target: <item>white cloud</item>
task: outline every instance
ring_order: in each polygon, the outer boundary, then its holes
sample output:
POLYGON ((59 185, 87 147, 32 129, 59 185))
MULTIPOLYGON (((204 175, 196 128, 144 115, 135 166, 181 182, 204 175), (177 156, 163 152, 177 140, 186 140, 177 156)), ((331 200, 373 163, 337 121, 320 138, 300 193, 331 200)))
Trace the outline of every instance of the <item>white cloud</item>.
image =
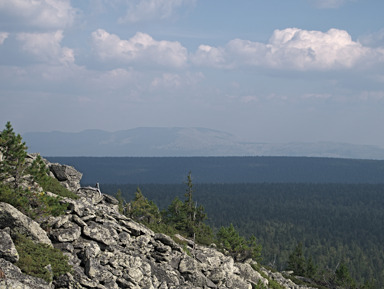
POLYGON ((138 0, 134 1, 128 1, 129 8, 125 17, 120 19, 120 22, 136 22, 155 19, 166 19, 172 17, 175 13, 176 10, 184 6, 189 6, 194 4, 197 0, 138 0))
POLYGON ((65 65, 74 63, 75 59, 73 50, 69 48, 65 47, 61 47, 61 42, 63 38, 63 31, 59 30, 55 32, 45 33, 20 33, 17 35, 17 39, 22 42, 22 49, 36 58, 36 60, 49 64, 63 64, 65 65))
POLYGON ((9 33, 5 32, 0 32, 0 44, 1 46, 8 37, 9 35, 9 33))
POLYGON ((70 0, 0 0, 0 17, 6 23, 2 24, 9 29, 25 30, 29 31, 31 28, 46 29, 62 29, 72 24, 74 20, 76 12, 71 6, 70 0))
POLYGON ((106 61, 117 61, 120 63, 130 64, 137 63, 148 65, 176 67, 181 67, 185 65, 187 60, 187 49, 178 42, 160 41, 154 40, 150 35, 140 32, 136 33, 133 37, 128 40, 122 40, 117 35, 109 33, 102 29, 98 29, 92 33, 92 37, 95 50, 100 59, 106 61))
POLYGON ((194 64, 199 65, 207 66, 222 67, 226 67, 226 54, 225 49, 221 48, 212 47, 208 45, 200 45, 198 48, 197 52, 193 55, 191 56, 191 60, 194 64))
POLYGON ((259 66, 280 69, 309 70, 324 70, 350 68, 364 61, 368 64, 370 60, 382 61, 384 55, 383 50, 364 47, 361 43, 353 41, 348 33, 344 30, 332 29, 326 32, 304 30, 296 28, 288 28, 283 30, 275 30, 272 36, 267 44, 245 40, 237 39, 232 40, 224 47, 215 48, 204 45, 199 48, 192 58, 193 63, 197 65, 203 65, 225 67, 254 66, 259 66))

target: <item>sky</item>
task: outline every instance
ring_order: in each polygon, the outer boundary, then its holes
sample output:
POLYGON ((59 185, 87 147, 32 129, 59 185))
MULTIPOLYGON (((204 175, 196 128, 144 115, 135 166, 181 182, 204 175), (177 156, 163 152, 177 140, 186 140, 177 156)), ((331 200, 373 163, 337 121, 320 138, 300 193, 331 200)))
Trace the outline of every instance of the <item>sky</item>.
POLYGON ((143 127, 202 127, 229 132, 241 140, 272 143, 329 141, 384 146, 384 39, 383 0, 139 0, 0 0, 0 124, 3 128, 9 120, 17 133, 58 131, 77 132, 87 129, 114 131, 143 127))

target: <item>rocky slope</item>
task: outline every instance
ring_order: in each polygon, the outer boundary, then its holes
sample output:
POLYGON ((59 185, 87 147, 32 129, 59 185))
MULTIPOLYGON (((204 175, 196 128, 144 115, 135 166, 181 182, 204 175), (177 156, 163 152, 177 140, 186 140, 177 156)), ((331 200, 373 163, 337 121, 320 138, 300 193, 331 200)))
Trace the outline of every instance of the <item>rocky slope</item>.
MULTIPOLYGON (((303 289, 308 287, 296 285, 279 273, 273 273, 263 268, 256 272, 252 267, 255 261, 249 260, 244 263, 237 263, 230 257, 226 256, 212 247, 200 246, 180 236, 172 238, 163 234, 155 233, 144 226, 119 213, 117 200, 109 195, 102 194, 97 188, 87 187, 80 187, 81 174, 72 167, 48 163, 52 176, 57 178, 62 184, 80 196, 78 200, 64 198, 63 202, 69 203, 69 209, 66 214, 59 217, 49 217, 45 222, 49 224, 49 230, 43 230, 40 224, 32 220, 7 203, 0 203, 0 289, 11 288, 100 288, 146 288, 150 289, 191 288, 211 288, 232 289, 271 288, 270 283, 273 279, 285 288, 303 289), (25 275, 14 263, 20 258, 13 241, 15 233, 22 233, 36 242, 47 244, 63 251, 69 258, 69 262, 73 267, 73 271, 57 278, 50 284, 41 279, 25 275)), ((37 184, 26 184, 43 193, 37 184)), ((44 194, 54 194, 49 191, 44 194)))

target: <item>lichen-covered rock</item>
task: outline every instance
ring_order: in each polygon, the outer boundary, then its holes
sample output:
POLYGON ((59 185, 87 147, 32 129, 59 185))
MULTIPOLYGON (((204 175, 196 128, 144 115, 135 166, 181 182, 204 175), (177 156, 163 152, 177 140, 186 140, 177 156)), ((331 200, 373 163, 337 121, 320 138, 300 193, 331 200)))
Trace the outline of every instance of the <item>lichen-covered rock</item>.
POLYGON ((0 258, 0 267, 3 272, 6 278, 0 279, 0 288, 3 289, 43 289, 52 289, 52 287, 45 281, 39 278, 34 277, 23 274, 19 268, 11 263, 5 260, 0 258))
POLYGON ((59 164, 55 163, 55 164, 52 163, 48 165, 50 170, 56 178, 58 180, 68 189, 74 192, 80 188, 80 181, 82 177, 82 173, 81 173, 71 166, 59 164))
POLYGON ((7 228, 9 230, 0 230, 0 258, 4 258, 4 259, 13 263, 17 262, 19 259, 19 255, 16 249, 12 239, 9 233, 11 229, 7 228))
POLYGON ((7 227, 11 228, 11 235, 18 233, 25 235, 29 237, 33 240, 47 245, 52 246, 51 240, 48 237, 45 231, 41 228, 39 224, 28 217, 15 208, 11 205, 7 203, 0 203, 0 229, 3 229, 7 227))
POLYGON ((64 228, 57 229, 53 229, 50 234, 50 236, 59 242, 71 242, 76 240, 80 237, 81 233, 81 229, 78 225, 71 222, 68 222, 64 228))

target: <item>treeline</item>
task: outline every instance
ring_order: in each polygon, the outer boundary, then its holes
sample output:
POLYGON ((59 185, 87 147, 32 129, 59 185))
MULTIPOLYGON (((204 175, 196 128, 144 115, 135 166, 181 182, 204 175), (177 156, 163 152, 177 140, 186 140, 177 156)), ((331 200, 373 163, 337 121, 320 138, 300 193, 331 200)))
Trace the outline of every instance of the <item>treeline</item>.
POLYGON ((84 173, 82 183, 110 183, 120 184, 133 183, 146 184, 150 183, 163 184, 179 184, 184 181, 189 171, 193 172, 195 183, 307 183, 381 183, 384 173, 384 160, 366 160, 306 157, 47 157, 49 161, 73 166, 78 170, 84 173))
POLYGON ((187 177, 186 188, 183 199, 176 196, 168 206, 161 211, 154 202, 146 198, 138 187, 136 190, 135 196, 132 201, 127 202, 123 195, 122 191, 118 190, 115 195, 119 202, 119 209, 121 213, 135 220, 144 224, 156 232, 163 233, 172 236, 179 234, 184 238, 188 238, 195 243, 206 245, 216 244, 218 248, 226 254, 231 255, 236 261, 244 261, 250 258, 258 262, 261 254, 261 248, 254 235, 247 238, 239 234, 232 224, 228 226, 223 226, 216 232, 213 231, 211 226, 206 223, 207 215, 203 206, 198 204, 194 197, 194 190, 190 172, 187 177))
MULTIPOLYGON (((262 245, 262 263, 280 270, 286 270, 289 257, 299 243, 303 243, 303 254, 306 259, 311 258, 318 268, 322 268, 328 272, 335 272, 344 263, 349 269, 351 276, 361 284, 375 280, 378 289, 384 286, 384 254, 382 247, 384 240, 384 185, 380 184, 271 184, 267 183, 257 184, 248 184, 195 184, 194 197, 199 204, 203 205, 208 216, 207 223, 214 228, 218 228, 232 224, 241 235, 247 237, 256 236, 258 243, 262 245)), ((145 184, 139 186, 144 195, 155 203, 162 209, 166 208, 175 196, 182 197, 183 185, 145 184)), ((101 184, 103 192, 114 194, 119 188, 126 200, 131 200, 138 184, 116 185, 101 184)))

